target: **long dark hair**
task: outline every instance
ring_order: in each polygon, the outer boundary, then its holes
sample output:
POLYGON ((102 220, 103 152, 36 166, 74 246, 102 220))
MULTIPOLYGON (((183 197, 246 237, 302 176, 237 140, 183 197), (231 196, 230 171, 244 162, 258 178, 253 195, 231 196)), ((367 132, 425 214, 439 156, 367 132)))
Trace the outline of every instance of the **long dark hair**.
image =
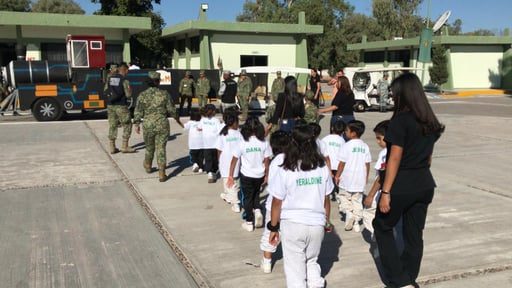
POLYGON ((245 141, 248 141, 251 136, 254 135, 261 141, 265 141, 265 129, 263 125, 259 120, 257 117, 251 116, 246 121, 242 126, 240 131, 245 141))
POLYGON ((301 115, 301 110, 300 112, 302 106, 303 96, 298 93, 297 88, 297 81, 295 77, 290 75, 291 76, 287 76, 284 80, 285 84, 285 87, 284 92, 286 97, 285 101, 289 101, 291 104, 291 108, 293 112, 293 115, 301 115))
POLYGON ((225 124, 225 125, 221 130, 219 134, 225 136, 228 134, 229 129, 233 127, 235 125, 234 124, 238 123, 238 113, 234 110, 231 109, 231 110, 226 109, 226 110, 223 115, 223 120, 225 124))
POLYGON ((349 79, 345 76, 342 76, 338 77, 338 82, 339 80, 341 85, 340 90, 342 91, 346 94, 350 94, 352 91, 350 84, 350 83, 349 79))
POLYGON ((305 171, 313 170, 319 167, 325 166, 325 162, 323 156, 319 154, 319 149, 317 148, 316 139, 310 125, 296 125, 291 134, 292 140, 288 150, 285 153, 285 158, 282 167, 287 170, 295 171, 298 169, 305 171))
POLYGON ((432 109, 424 92, 422 84, 418 77, 412 73, 404 73, 392 81, 391 87, 394 103, 394 111, 392 119, 402 112, 409 111, 414 114, 424 136, 425 135, 435 134, 438 137, 444 132, 445 126, 439 122, 432 109))

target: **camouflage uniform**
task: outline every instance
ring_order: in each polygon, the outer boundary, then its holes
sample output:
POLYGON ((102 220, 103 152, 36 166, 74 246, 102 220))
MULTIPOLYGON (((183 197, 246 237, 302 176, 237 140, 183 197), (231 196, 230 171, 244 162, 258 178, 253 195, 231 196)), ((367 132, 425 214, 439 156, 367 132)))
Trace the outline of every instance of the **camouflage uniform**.
POLYGON ((379 103, 380 111, 385 111, 387 105, 389 90, 388 92, 389 86, 389 84, 387 78, 388 74, 384 72, 384 77, 378 81, 377 85, 377 89, 379 97, 379 103))
MULTIPOLYGON (((271 99, 268 103, 268 105, 265 112, 265 119, 266 123, 271 123, 271 120, 275 112, 276 108, 276 103, 272 100, 271 99)), ((276 131, 280 129, 279 125, 272 125, 271 129, 270 130, 270 134, 274 133, 276 131)))
POLYGON ((308 123, 318 123, 318 109, 314 104, 313 102, 309 102, 305 104, 305 114, 303 119, 308 123))
POLYGON ((166 146, 170 132, 170 125, 167 117, 170 116, 174 118, 176 117, 176 110, 169 94, 167 91, 154 87, 150 87, 144 91, 138 96, 134 114, 134 124, 138 128, 143 118, 143 136, 146 147, 145 155, 145 159, 151 163, 156 149, 156 160, 159 167, 163 166, 165 167, 167 163, 166 156, 166 146))
MULTIPOLYGON (((248 108, 250 97, 252 90, 252 82, 250 78, 246 76, 246 78, 242 81, 238 80, 238 93, 241 109, 242 111, 241 120, 244 121, 247 119, 248 115, 248 108)), ((243 69, 241 75, 241 76, 246 75, 246 74, 243 69)))
POLYGON ((190 113, 192 100, 196 88, 194 80, 187 76, 190 76, 190 72, 188 70, 186 73, 185 79, 184 77, 180 82, 179 89, 179 94, 181 98, 180 103, 180 115, 182 114, 182 110, 185 103, 186 100, 187 102, 187 115, 191 114, 190 113))
MULTIPOLYGON (((285 82, 284 84, 284 79, 280 77, 277 77, 273 82, 271 90, 272 100, 275 102, 277 102, 277 100, 279 93, 283 93, 284 92, 285 82)), ((278 73, 279 75, 281 74, 279 73, 278 73)))
POLYGON ((107 107, 108 114, 109 130, 109 138, 112 142, 116 140, 119 126, 123 126, 123 144, 126 140, 126 144, 131 135, 132 129, 131 117, 130 112, 128 108, 128 100, 131 100, 132 93, 129 81, 121 75, 115 74, 108 78, 109 84, 107 87, 107 90, 111 89, 114 83, 110 83, 112 78, 122 78, 122 89, 124 93, 120 100, 114 103, 110 103, 107 107))
MULTIPOLYGON (((209 91, 210 91, 210 83, 209 79, 205 77, 200 77, 197 81, 197 88, 196 93, 198 100, 198 104, 199 108, 203 108, 206 105, 209 91)), ((199 71, 201 72, 199 73, 204 75, 204 71, 199 71)))

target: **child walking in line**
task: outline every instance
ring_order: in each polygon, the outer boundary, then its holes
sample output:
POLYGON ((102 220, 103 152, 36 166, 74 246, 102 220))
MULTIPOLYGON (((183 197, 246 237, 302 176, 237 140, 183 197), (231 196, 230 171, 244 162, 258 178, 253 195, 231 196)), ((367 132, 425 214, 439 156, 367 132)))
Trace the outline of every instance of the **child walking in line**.
POLYGON ((364 200, 363 221, 364 226, 371 234, 373 239, 373 234, 374 232, 372 224, 373 219, 374 219, 377 206, 377 198, 378 200, 380 195, 381 179, 380 174, 384 176, 386 165, 386 156, 387 152, 386 143, 384 140, 385 134, 390 122, 389 120, 385 120, 378 123, 373 130, 374 131, 378 146, 383 149, 379 153, 374 168, 376 172, 376 176, 373 184, 368 194, 364 200))
POLYGON ((219 169, 223 182, 223 187, 224 189, 220 196, 223 200, 232 205, 231 210, 236 213, 240 213, 240 201, 238 195, 240 190, 239 177, 240 161, 237 161, 233 175, 233 185, 230 187, 227 186, 231 162, 233 155, 233 151, 236 150, 242 140, 242 136, 238 129, 239 125, 238 113, 233 109, 229 108, 224 111, 223 118, 225 125, 220 132, 220 135, 217 142, 217 146, 219 163, 219 169))
POLYGON ((339 156, 339 163, 336 175, 335 180, 340 186, 340 212, 345 214, 345 230, 349 231, 353 229, 356 232, 361 232, 361 227, 359 223, 362 218, 363 208, 362 204, 363 192, 368 181, 369 169, 369 165, 371 161, 371 157, 370 150, 367 144, 360 139, 365 130, 365 126, 363 122, 358 120, 352 120, 346 124, 345 136, 350 140, 344 144, 341 149, 341 153, 339 156))
MULTIPOLYGON (((330 134, 326 136, 321 140, 323 144, 326 148, 330 163, 330 168, 333 176, 333 180, 338 168, 339 162, 338 158, 341 152, 341 147, 345 144, 345 140, 343 138, 343 133, 345 129, 345 125, 343 121, 339 120, 332 125, 331 129, 330 134)), ((336 201, 336 196, 339 192, 338 186, 336 184, 331 195, 331 201, 336 201)))
POLYGON ((203 137, 204 171, 208 173, 208 183, 215 183, 216 179, 216 175, 218 170, 218 157, 217 153, 216 144, 219 133, 222 128, 220 121, 215 117, 216 111, 216 107, 212 104, 207 104, 202 110, 202 117, 200 121, 200 128, 202 132, 203 137))
POLYGON ((272 196, 271 213, 271 219, 266 226, 270 231, 269 242, 276 247, 281 239, 284 268, 286 279, 287 287, 325 287, 325 281, 321 274, 321 267, 317 262, 325 232, 330 230, 330 206, 329 195, 333 188, 330 172, 323 157, 319 152, 311 129, 307 126, 296 126, 292 131, 292 140, 290 146, 285 153, 283 164, 278 167, 276 175, 272 176, 267 189, 272 196))
MULTIPOLYGON (((291 139, 288 133, 283 131, 277 131, 270 135, 270 144, 273 156, 269 166, 268 182, 271 182, 277 173, 278 168, 282 165, 284 158, 284 154, 288 149, 291 139)), ((277 250, 277 245, 271 245, 269 242, 270 231, 266 226, 260 240, 260 248, 263 252, 263 258, 260 267, 264 273, 271 273, 272 269, 272 254, 277 250)), ((269 194, 265 203, 265 220, 266 222, 270 221, 270 216, 272 199, 272 195, 269 194)))
POLYGON ((196 172, 202 173, 204 166, 203 160, 204 162, 203 149, 203 139, 202 132, 200 126, 201 115, 199 111, 192 111, 191 114, 190 119, 184 126, 184 130, 189 132, 188 139, 189 155, 192 166, 192 170, 195 174, 196 172))
POLYGON ((229 177, 227 181, 227 186, 231 188, 234 184, 234 172, 239 158, 240 160, 240 182, 243 206, 245 214, 245 222, 241 225, 244 230, 249 231, 253 231, 255 227, 263 227, 263 216, 261 212, 261 206, 259 198, 261 187, 267 183, 269 160, 272 153, 269 144, 265 139, 265 130, 263 124, 255 117, 249 117, 241 128, 241 132, 243 139, 238 147, 234 152, 230 167, 229 177))

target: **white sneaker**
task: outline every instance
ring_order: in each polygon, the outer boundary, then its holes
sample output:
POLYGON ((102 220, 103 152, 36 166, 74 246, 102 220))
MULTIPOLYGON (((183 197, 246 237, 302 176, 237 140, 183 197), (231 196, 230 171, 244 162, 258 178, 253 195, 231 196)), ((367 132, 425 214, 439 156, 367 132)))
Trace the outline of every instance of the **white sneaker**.
POLYGON ((220 193, 220 198, 222 199, 229 204, 231 204, 231 203, 228 199, 228 195, 225 193, 220 193))
POLYGON ((199 174, 203 173, 203 169, 199 168, 198 171, 199 174))
POLYGON ((213 172, 208 172, 208 183, 215 183, 215 179, 216 180, 213 172))
POLYGON ((354 224, 354 220, 355 219, 351 218, 347 220, 345 226, 345 231, 351 231, 353 228, 354 224))
POLYGON ((361 225, 359 223, 355 223, 353 226, 353 231, 357 233, 360 233, 361 231, 361 225))
POLYGON ((236 213, 240 213, 241 211, 240 205, 238 203, 234 203, 231 208, 232 211, 236 213))
POLYGON ((408 285, 400 287, 401 288, 413 288, 416 286, 411 285, 408 285))
POLYGON ((263 216, 260 209, 255 209, 254 211, 255 223, 255 227, 259 228, 262 227, 263 227, 263 216))
POLYGON ((271 262, 267 262, 262 259, 261 262, 260 266, 264 274, 265 273, 271 273, 272 265, 272 263, 271 262))
POLYGON ((252 222, 243 222, 241 225, 242 229, 246 230, 246 231, 250 232, 254 231, 254 226, 252 222))
POLYGON ((197 173, 199 170, 199 165, 196 163, 194 163, 192 167, 192 171, 195 173, 197 173))

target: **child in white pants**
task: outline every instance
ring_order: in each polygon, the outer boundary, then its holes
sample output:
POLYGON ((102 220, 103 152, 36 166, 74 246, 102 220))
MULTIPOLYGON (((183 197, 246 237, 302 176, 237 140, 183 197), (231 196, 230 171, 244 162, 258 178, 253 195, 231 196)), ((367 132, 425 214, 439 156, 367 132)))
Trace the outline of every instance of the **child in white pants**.
POLYGON ((348 231, 354 229, 355 232, 361 232, 361 228, 359 223, 362 218, 363 210, 362 202, 363 196, 363 192, 368 181, 369 167, 371 160, 370 150, 367 144, 360 139, 364 132, 365 126, 363 122, 358 120, 353 120, 347 123, 345 134, 349 141, 342 146, 339 158, 340 160, 335 178, 335 181, 340 182, 340 212, 345 213, 345 230, 348 231))

